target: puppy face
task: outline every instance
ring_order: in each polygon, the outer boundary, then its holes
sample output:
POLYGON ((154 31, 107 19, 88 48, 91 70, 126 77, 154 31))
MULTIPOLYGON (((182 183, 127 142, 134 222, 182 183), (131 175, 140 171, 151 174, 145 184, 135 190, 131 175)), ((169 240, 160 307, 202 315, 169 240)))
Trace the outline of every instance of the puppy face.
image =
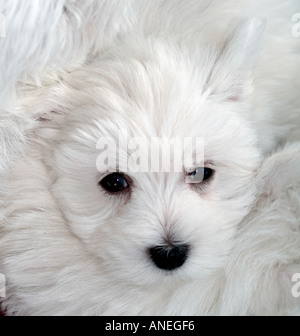
MULTIPOLYGON (((77 236, 84 246, 99 262, 105 271, 113 274, 113 278, 140 285, 169 281, 169 283, 199 278, 222 266, 231 247, 237 225, 249 211, 254 201, 255 188, 252 181, 260 162, 260 156, 255 137, 245 118, 248 106, 243 98, 248 87, 248 67, 245 76, 224 75, 230 68, 226 62, 228 56, 209 50, 187 57, 184 50, 176 50, 162 42, 134 46, 127 43, 125 48, 106 55, 71 74, 64 74, 62 82, 53 86, 46 96, 40 95, 46 105, 52 108, 52 112, 39 112, 39 126, 36 139, 42 147, 43 159, 50 168, 53 179, 52 192, 65 218, 70 231, 77 236), (149 162, 149 149, 154 138, 162 144, 155 153, 160 167, 173 166, 178 158, 192 157, 187 166, 183 159, 182 171, 137 171, 120 163, 132 156, 135 162, 149 162), (189 138, 202 140, 203 146, 195 148, 188 143, 171 155, 169 147, 163 144, 175 138, 182 140, 189 138), (133 138, 139 138, 139 147, 126 145, 133 138), (238 85, 241 79, 245 85, 238 85)), ((41 99, 35 105, 40 107, 41 99)))

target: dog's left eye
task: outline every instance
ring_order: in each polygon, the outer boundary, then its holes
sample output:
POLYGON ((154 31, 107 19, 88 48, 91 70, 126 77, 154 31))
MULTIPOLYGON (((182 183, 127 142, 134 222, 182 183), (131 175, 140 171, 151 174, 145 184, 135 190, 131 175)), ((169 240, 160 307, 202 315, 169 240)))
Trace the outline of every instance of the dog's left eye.
POLYGON ((114 193, 120 192, 125 190, 129 188, 129 184, 126 179, 122 174, 118 173, 114 173, 105 177, 100 183, 100 184, 106 191, 114 193))
POLYGON ((209 168, 203 167, 202 168, 198 168, 193 172, 189 174, 188 175, 189 179, 189 183, 199 183, 210 180, 213 176, 215 171, 209 168))

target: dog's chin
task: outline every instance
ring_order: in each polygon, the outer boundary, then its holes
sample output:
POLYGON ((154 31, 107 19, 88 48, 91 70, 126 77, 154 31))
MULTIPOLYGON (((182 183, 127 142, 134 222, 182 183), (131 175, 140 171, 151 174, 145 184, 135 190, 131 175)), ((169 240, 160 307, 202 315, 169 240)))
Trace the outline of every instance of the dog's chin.
POLYGON ((96 256, 99 261, 99 264, 102 269, 103 273, 107 274, 108 277, 112 283, 118 283, 130 287, 134 286, 147 289, 164 287, 171 289, 176 289, 194 282, 197 281, 201 282, 220 271, 225 267, 227 260, 226 256, 217 260, 211 260, 215 267, 208 267, 209 260, 201 260, 201 258, 196 258, 189 261, 181 268, 174 270, 163 270, 158 268, 145 260, 141 265, 133 261, 129 262, 126 260, 123 261, 119 260, 114 260, 109 263, 96 256))

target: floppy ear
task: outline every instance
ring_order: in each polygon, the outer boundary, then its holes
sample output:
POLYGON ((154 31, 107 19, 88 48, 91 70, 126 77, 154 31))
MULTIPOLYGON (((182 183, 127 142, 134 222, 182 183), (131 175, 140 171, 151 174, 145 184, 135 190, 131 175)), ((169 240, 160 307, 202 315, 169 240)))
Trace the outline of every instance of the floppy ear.
POLYGON ((64 125, 66 115, 58 109, 57 110, 53 109, 45 113, 38 115, 35 116, 36 127, 35 130, 35 134, 39 136, 41 139, 54 141, 59 139, 60 132, 64 125))
POLYGON ((220 96, 221 99, 232 100, 236 100, 242 97, 251 89, 252 77, 252 72, 261 50, 263 33, 265 28, 266 21, 258 18, 243 19, 226 41, 223 49, 213 68, 207 85, 207 89, 211 95, 216 96, 214 95, 220 96))
POLYGON ((32 130, 29 134, 34 135, 34 139, 51 140, 57 140, 61 130, 66 126, 66 120, 71 104, 66 98, 69 95, 68 88, 61 85, 45 86, 41 88, 33 88, 29 94, 25 90, 22 102, 23 113, 30 116, 34 124, 32 130))

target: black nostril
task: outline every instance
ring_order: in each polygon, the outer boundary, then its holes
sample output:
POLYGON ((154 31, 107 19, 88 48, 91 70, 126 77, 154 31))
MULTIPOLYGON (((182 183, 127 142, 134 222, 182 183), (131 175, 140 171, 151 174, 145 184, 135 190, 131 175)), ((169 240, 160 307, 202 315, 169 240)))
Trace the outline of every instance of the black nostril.
POLYGON ((187 245, 173 245, 171 246, 158 246, 154 247, 149 250, 151 257, 156 266, 161 269, 166 270, 173 270, 178 268, 182 266, 185 262, 187 258, 188 253, 188 249, 189 249, 187 245))

